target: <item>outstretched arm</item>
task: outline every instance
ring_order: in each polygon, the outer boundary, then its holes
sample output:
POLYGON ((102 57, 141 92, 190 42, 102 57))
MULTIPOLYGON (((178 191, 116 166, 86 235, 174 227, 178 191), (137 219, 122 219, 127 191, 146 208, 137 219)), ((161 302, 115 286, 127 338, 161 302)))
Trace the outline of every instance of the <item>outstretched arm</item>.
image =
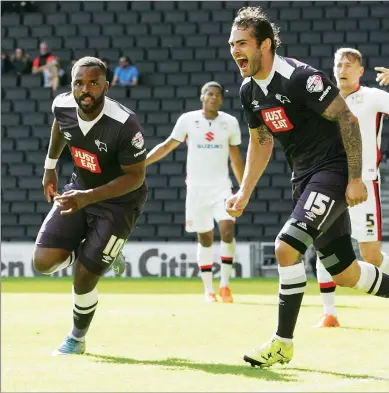
POLYGON ((176 140, 171 137, 169 137, 163 142, 154 147, 147 155, 146 162, 146 166, 158 161, 167 155, 173 150, 177 148, 180 144, 182 142, 180 142, 176 140))
POLYGON ((381 86, 385 86, 389 85, 389 69, 384 67, 374 67, 375 71, 377 71, 377 74, 376 81, 380 83, 378 84, 381 86))

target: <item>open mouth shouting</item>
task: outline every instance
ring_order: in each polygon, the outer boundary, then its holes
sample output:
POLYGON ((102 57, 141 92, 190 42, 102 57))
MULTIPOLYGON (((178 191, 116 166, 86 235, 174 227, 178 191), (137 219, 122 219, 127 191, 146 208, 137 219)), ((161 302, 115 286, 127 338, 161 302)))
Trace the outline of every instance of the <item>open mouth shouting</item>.
POLYGON ((248 66, 248 64, 249 64, 247 59, 245 58, 240 58, 236 59, 236 61, 240 69, 240 70, 244 71, 247 70, 248 66))

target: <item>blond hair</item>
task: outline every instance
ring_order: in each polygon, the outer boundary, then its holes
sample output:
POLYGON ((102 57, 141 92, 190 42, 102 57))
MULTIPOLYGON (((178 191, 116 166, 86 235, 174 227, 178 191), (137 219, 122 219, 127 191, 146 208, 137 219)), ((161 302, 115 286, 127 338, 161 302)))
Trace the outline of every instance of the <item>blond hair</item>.
POLYGON ((358 61, 361 66, 363 63, 363 58, 361 52, 356 49, 352 48, 339 48, 335 53, 334 58, 338 57, 343 58, 345 55, 349 61, 358 61))

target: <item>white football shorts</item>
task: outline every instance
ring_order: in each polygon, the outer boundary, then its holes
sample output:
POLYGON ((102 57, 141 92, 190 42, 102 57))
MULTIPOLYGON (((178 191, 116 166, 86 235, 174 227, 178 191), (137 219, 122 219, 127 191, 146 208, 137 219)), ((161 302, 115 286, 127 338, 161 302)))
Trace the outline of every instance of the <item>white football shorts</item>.
POLYGON ((364 180, 368 194, 368 198, 366 202, 349 208, 349 212, 351 221, 352 233, 352 237, 359 242, 364 242, 381 241, 382 235, 381 205, 380 196, 380 180, 364 180))
POLYGON ((189 187, 187 189, 186 202, 186 215, 185 230, 188 232, 204 233, 214 229, 214 221, 218 222, 224 220, 228 220, 235 221, 235 218, 231 217, 226 211, 226 200, 233 195, 231 188, 229 186, 221 188, 189 187))

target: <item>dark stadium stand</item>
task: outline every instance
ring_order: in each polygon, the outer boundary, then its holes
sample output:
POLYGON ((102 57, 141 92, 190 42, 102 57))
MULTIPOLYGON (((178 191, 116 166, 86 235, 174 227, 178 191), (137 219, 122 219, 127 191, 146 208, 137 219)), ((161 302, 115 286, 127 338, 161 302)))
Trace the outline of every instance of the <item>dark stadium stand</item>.
MULTIPOLYGON (((314 2, 310 1, 252 2, 237 1, 187 2, 148 1, 130 2, 64 2, 35 2, 39 12, 21 14, 7 13, 2 14, 2 51, 10 53, 17 47, 25 48, 33 58, 39 54, 39 41, 46 41, 54 54, 60 58, 62 68, 66 69, 72 60, 88 54, 108 58, 111 69, 116 66, 119 56, 128 55, 141 72, 140 85, 132 89, 112 88, 108 95, 137 112, 144 127, 149 149, 169 135, 176 120, 182 112, 200 108, 199 87, 211 79, 224 84, 227 91, 223 110, 239 118, 244 139, 242 147, 245 154, 248 137, 238 95, 241 78, 229 53, 228 40, 231 23, 237 9, 246 4, 261 5, 281 28, 282 45, 279 54, 297 58, 332 74, 333 51, 342 46, 354 46, 365 56, 367 69, 362 83, 376 87, 374 66, 389 66, 389 2, 314 2)), ((51 206, 45 201, 41 187, 43 165, 50 133, 52 92, 42 87, 40 77, 33 75, 17 76, 6 74, 2 76, 2 241, 34 240, 41 223, 51 206)), ((195 238, 184 231, 185 165, 185 147, 183 146, 161 162, 150 167, 148 174, 150 189, 149 200, 139 226, 134 232, 132 239, 141 240, 181 241, 195 238)), ((281 150, 277 146, 269 166, 244 216, 238 220, 237 237, 241 240, 273 240, 291 209, 290 192, 290 172, 281 150)), ((65 156, 58 167, 62 186, 69 178, 73 167, 65 156)), ((383 136, 385 150, 388 145, 388 122, 386 121, 383 136)), ((63 86, 58 92, 70 90, 63 86)))

